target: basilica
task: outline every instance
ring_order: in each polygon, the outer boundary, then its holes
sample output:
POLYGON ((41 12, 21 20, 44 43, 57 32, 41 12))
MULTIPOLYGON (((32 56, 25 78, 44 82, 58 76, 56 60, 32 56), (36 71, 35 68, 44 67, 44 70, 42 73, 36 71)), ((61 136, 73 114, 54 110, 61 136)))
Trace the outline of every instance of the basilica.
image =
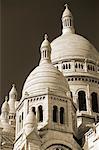
POLYGON ((75 33, 75 30, 73 20, 73 16, 67 5, 65 5, 65 9, 62 15, 62 34, 50 43, 48 39, 48 35, 46 33, 40 47, 40 53, 41 55, 39 64, 29 75, 24 83, 20 100, 17 99, 17 93, 16 86, 13 84, 8 97, 6 96, 3 104, 2 105, 0 119, 0 150, 99 150, 99 52, 95 48, 88 40, 81 36, 75 33))

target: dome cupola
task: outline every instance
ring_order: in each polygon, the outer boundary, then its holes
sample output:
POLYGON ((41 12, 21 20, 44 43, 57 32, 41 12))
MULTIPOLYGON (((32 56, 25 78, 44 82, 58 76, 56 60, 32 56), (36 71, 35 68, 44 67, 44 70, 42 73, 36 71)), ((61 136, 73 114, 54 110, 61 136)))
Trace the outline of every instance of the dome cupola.
POLYGON ((41 45, 40 52, 41 50, 41 58, 40 65, 42 63, 46 63, 46 61, 49 62, 51 62, 51 57, 50 59, 51 51, 51 47, 49 42, 47 38, 48 38, 47 34, 45 34, 45 37, 43 38, 45 38, 41 45))
POLYGON ((66 7, 63 13, 62 18, 63 32, 63 34, 68 33, 74 33, 73 17, 72 14, 70 11, 67 4, 64 6, 66 7))

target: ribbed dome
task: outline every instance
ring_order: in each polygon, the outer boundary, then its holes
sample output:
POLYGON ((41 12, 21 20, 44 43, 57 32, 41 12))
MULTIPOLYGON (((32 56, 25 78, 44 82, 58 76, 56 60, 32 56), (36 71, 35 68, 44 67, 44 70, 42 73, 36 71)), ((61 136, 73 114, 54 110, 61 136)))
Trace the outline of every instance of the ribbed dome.
POLYGON ((45 90, 50 89, 50 91, 57 92, 59 95, 60 93, 61 92, 64 97, 65 93, 69 90, 68 84, 65 79, 61 72, 56 69, 51 63, 47 63, 47 64, 40 65, 33 70, 28 77, 24 85, 22 94, 24 95, 26 91, 30 96, 34 94, 39 94, 43 92, 45 92, 45 90))
POLYGON ((99 54, 95 48, 93 46, 88 40, 81 36, 76 34, 68 33, 69 34, 64 34, 60 36, 53 41, 52 40, 51 46, 52 50, 51 57, 53 63, 58 61, 59 62, 60 60, 64 60, 68 58, 77 58, 81 57, 86 58, 93 59, 97 61, 99 58, 99 54))

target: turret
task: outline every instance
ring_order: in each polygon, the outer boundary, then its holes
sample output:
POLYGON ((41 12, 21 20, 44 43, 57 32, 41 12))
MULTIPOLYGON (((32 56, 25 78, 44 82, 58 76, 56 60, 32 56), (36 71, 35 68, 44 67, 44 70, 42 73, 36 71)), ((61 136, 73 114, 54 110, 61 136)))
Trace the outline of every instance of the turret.
POLYGON ((63 34, 68 33, 74 33, 75 32, 73 22, 73 18, 72 14, 69 9, 67 4, 64 6, 66 7, 63 13, 62 18, 63 32, 63 34))
POLYGON ((41 50, 41 57, 40 64, 47 62, 46 61, 50 63, 51 61, 51 48, 49 40, 48 42, 48 37, 46 33, 45 35, 44 39, 45 38, 41 45, 40 52, 41 50))
POLYGON ((17 92, 14 84, 13 83, 11 91, 9 93, 9 102, 8 100, 9 106, 9 110, 10 108, 9 113, 9 122, 11 125, 15 125, 15 105, 17 98, 17 92))
POLYGON ((7 101, 8 99, 7 95, 5 98, 5 101, 2 106, 1 111, 1 123, 3 130, 1 131, 9 133, 11 132, 14 133, 14 131, 12 127, 11 126, 10 124, 9 126, 9 105, 7 101))
POLYGON ((25 130, 26 135, 30 134, 33 130, 36 131, 37 131, 37 124, 36 117, 33 111, 32 110, 31 108, 27 116, 24 124, 25 130))
POLYGON ((8 119, 9 109, 9 105, 7 101, 8 99, 7 95, 5 98, 5 100, 2 106, 1 111, 1 122, 8 122, 9 118, 8 119))

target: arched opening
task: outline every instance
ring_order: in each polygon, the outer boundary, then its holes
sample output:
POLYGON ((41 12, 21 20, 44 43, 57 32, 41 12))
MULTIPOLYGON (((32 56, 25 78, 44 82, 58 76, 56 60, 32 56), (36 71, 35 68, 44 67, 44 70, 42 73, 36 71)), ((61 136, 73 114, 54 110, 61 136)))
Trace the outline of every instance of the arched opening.
POLYGON ((79 70, 81 66, 79 62, 79 70))
POLYGON ((77 68, 77 62, 75 65, 75 68, 77 68))
POLYGON ((81 69, 83 69, 83 64, 81 64, 81 69))
POLYGON ((92 105, 92 111, 98 113, 99 112, 98 109, 98 100, 97 96, 98 98, 97 93, 93 92, 91 95, 92 105))
POLYGON ((38 118, 39 122, 43 122, 43 110, 41 104, 38 108, 39 120, 38 118))
POLYGON ((63 63, 63 69, 65 69, 65 65, 63 63))
POLYGON ((45 59, 46 57, 46 49, 45 51, 45 59))
POLYGON ((73 94, 70 90, 71 99, 73 96, 73 94))
POLYGON ((66 69, 68 69, 68 65, 66 63, 66 69))
POLYGON ((71 65, 69 63, 69 69, 71 69, 71 65))
POLYGON ((35 115, 36 115, 36 112, 35 107, 32 107, 32 110, 35 115))
POLYGON ((84 91, 79 91, 78 94, 79 107, 79 111, 86 111, 86 95, 84 91))
POLYGON ((63 124, 64 124, 64 108, 62 106, 60 109, 60 123, 63 124))
POLYGON ((58 110, 57 106, 53 106, 53 122, 57 122, 58 120, 58 110))

